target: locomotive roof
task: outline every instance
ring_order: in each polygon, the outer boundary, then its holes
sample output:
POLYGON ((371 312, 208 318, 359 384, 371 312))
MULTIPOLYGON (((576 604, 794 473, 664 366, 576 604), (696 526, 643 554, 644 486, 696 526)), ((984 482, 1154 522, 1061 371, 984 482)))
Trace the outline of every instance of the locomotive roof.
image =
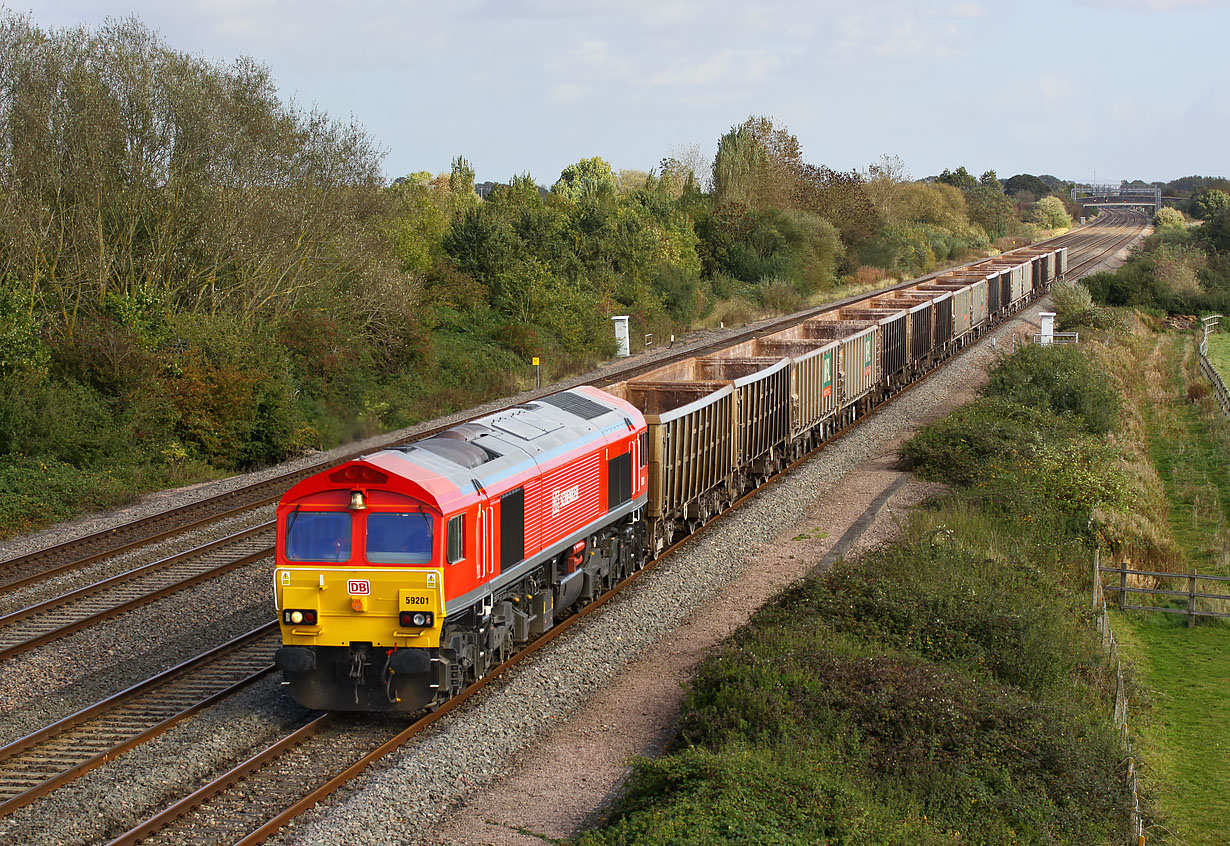
POLYGON ((470 421, 428 438, 367 456, 361 459, 401 478, 411 479, 436 496, 442 507, 458 491, 468 494, 480 487, 494 494, 509 486, 500 484, 581 450, 593 450, 613 436, 635 429, 642 419, 635 407, 596 389, 584 387, 565 391, 470 421))

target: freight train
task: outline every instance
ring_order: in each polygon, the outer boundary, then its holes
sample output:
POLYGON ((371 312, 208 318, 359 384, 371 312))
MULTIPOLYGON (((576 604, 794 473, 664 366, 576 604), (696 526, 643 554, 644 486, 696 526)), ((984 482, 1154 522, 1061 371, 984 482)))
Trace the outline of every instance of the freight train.
POLYGON ((1018 250, 891 291, 882 292, 716 353, 672 363, 601 390, 587 386, 567 390, 465 423, 428 438, 350 461, 294 485, 278 504, 274 588, 283 644, 274 657, 295 700, 311 708, 412 713, 441 705, 569 614, 584 606, 785 467, 1014 313, 1067 272, 1068 252, 1066 248, 1018 250))

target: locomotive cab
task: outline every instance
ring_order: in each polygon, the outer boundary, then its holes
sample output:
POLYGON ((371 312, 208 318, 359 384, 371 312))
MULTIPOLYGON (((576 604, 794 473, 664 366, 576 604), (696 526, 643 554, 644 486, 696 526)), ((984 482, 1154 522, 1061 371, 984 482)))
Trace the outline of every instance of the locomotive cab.
POLYGON ((275 654, 275 663, 282 669, 296 699, 311 708, 417 709, 431 704, 425 700, 434 650, 438 648, 444 603, 442 590, 445 549, 442 514, 428 502, 384 488, 389 475, 365 463, 351 463, 328 475, 334 488, 307 491, 280 506, 275 595, 284 646, 275 654), (402 694, 420 692, 410 701, 402 694))

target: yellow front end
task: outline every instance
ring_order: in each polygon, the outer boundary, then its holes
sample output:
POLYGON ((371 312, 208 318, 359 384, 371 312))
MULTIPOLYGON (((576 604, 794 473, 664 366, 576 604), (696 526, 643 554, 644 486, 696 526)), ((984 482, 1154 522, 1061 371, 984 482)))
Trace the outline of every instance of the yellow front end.
MULTIPOLYGON (((438 647, 445 611, 442 570, 423 567, 404 568, 378 567, 359 569, 335 569, 309 565, 279 567, 275 572, 275 594, 284 645, 327 647, 366 643, 382 648, 438 647), (431 614, 431 624, 421 627, 401 624, 401 612, 431 614), (287 621, 287 611, 314 612, 315 625, 287 621)), ((313 619, 311 615, 301 614, 305 622, 313 619)))

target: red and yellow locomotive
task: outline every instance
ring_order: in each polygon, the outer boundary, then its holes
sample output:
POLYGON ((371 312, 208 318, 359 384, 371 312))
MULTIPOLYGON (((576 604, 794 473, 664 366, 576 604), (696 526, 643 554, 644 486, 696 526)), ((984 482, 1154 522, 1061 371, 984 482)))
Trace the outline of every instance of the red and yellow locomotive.
POLYGON ((483 417, 407 446, 381 451, 310 477, 289 490, 278 507, 275 594, 284 641, 275 658, 296 701, 313 708, 414 712, 444 702, 576 607, 587 603, 645 563, 642 512, 646 501, 646 420, 628 403, 592 387, 580 387, 483 417))

